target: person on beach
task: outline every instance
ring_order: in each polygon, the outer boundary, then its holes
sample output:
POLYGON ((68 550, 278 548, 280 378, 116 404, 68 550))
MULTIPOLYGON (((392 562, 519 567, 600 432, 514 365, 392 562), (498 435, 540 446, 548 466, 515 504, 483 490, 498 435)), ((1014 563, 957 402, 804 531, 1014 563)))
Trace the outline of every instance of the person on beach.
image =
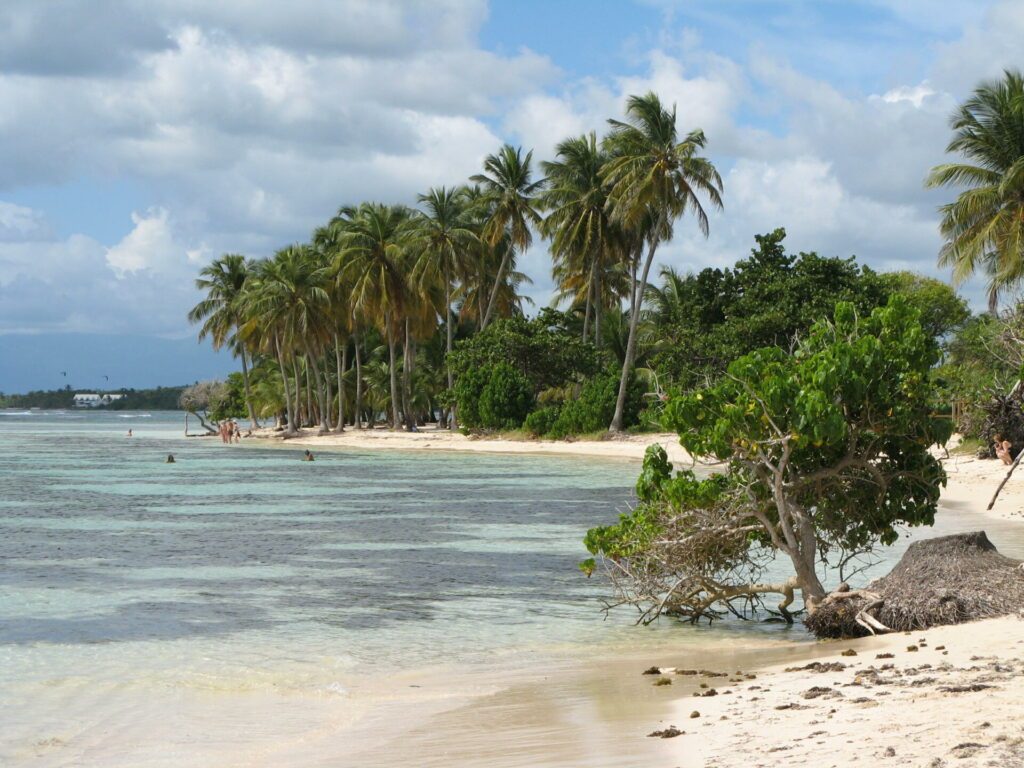
POLYGON ((241 439, 241 432, 238 423, 233 421, 233 439, 235 443, 239 443, 241 439))
POLYGON ((168 454, 168 455, 165 461, 166 464, 176 463, 175 459, 173 455, 174 454, 168 454))
POLYGON ((314 457, 310 450, 306 449, 302 460, 311 462, 314 461, 314 457))
POLYGON ((133 432, 131 428, 127 431, 127 437, 130 438, 133 436, 133 432))
POLYGON ((1003 440, 1001 435, 996 435, 994 444, 993 445, 996 456, 1006 465, 1011 464, 1013 460, 1011 453, 1012 443, 1007 440, 1003 440))

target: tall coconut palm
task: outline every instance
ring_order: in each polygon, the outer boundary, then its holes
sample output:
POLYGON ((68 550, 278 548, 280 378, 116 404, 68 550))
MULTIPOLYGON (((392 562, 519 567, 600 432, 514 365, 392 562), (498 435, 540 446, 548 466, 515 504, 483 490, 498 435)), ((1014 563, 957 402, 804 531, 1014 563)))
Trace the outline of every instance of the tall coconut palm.
POLYGON ((407 269, 405 263, 409 233, 410 210, 405 207, 366 203, 355 209, 343 209, 341 215, 349 220, 342 240, 342 248, 339 258, 339 274, 352 285, 351 301, 354 308, 374 320, 385 337, 389 353, 390 399, 393 429, 401 427, 396 364, 396 344, 403 331, 404 311, 408 298, 407 269))
POLYGON ((242 323, 240 302, 252 265, 244 256, 236 254, 225 254, 202 269, 195 283, 198 290, 206 292, 206 297, 193 307, 188 316, 190 322, 194 324, 202 322, 198 337, 200 341, 209 336, 215 350, 228 344, 241 359, 244 390, 250 420, 254 427, 259 427, 254 408, 250 383, 246 346, 238 332, 242 323))
MULTIPOLYGON (((432 188, 418 199, 426 210, 415 218, 415 234, 417 254, 411 278, 423 289, 427 284, 440 282, 444 291, 446 342, 446 355, 452 354, 454 329, 453 310, 453 297, 456 281, 464 281, 472 271, 473 249, 480 245, 478 236, 471 227, 466 215, 466 197, 463 191, 452 188, 432 188)), ((454 385, 450 364, 446 363, 448 390, 452 389, 454 385)), ((450 428, 457 427, 453 409, 449 423, 450 428)))
POLYGON ((592 309, 594 318, 594 338, 598 344, 601 336, 601 311, 604 303, 603 278, 613 267, 623 242, 618 227, 611 221, 607 203, 607 187, 601 177, 601 170, 610 157, 598 144, 596 134, 592 132, 586 135, 568 139, 556 147, 556 161, 542 163, 548 184, 539 201, 549 212, 542 225, 542 232, 550 239, 554 273, 561 295, 571 297, 584 304, 583 339, 588 337, 592 309))
MULTIPOLYGON (((297 404, 300 399, 297 361, 293 353, 303 354, 307 368, 307 378, 311 373, 316 392, 321 435, 329 430, 329 408, 324 377, 318 362, 326 341, 330 336, 329 312, 330 298, 328 291, 331 272, 311 246, 293 245, 278 251, 263 270, 254 300, 253 313, 254 321, 275 330, 275 343, 283 356, 283 349, 293 349, 292 363, 295 376, 295 398, 297 404)), ((290 416, 292 425, 300 409, 296 408, 290 416)), ((287 376, 282 366, 282 376, 287 390, 287 376)))
POLYGON ((608 187, 608 208, 613 220, 621 225, 633 242, 625 250, 631 263, 630 318, 629 334, 615 411, 609 431, 622 431, 626 390, 635 359, 637 326, 651 265, 660 242, 671 239, 675 220, 688 211, 696 217, 701 231, 707 237, 709 229, 708 217, 700 198, 702 193, 714 207, 721 209, 722 180, 714 164, 698 154, 707 144, 702 130, 693 130, 680 142, 676 122, 676 106, 666 110, 656 93, 650 92, 642 96, 632 96, 627 100, 626 121, 610 120, 611 130, 605 141, 611 157, 600 172, 608 187), (647 252, 640 269, 644 244, 647 252))
POLYGON ((940 230, 946 241, 939 255, 939 265, 952 267, 954 283, 960 283, 981 268, 988 275, 989 309, 997 312, 999 293, 1020 284, 1024 274, 1024 78, 1020 71, 1006 70, 1002 79, 982 83, 970 98, 954 111, 950 121, 955 135, 945 151, 963 155, 964 161, 940 165, 933 168, 926 180, 927 187, 956 186, 967 187, 954 202, 941 206, 940 230))
POLYGON ((535 197, 543 187, 543 180, 534 181, 531 167, 532 151, 523 156, 522 149, 506 144, 495 154, 489 155, 484 162, 484 173, 472 176, 471 180, 481 186, 488 209, 488 216, 483 233, 486 242, 494 248, 508 235, 510 247, 503 252, 480 328, 485 329, 493 316, 498 296, 511 260, 516 250, 525 251, 532 242, 531 227, 540 225, 542 220, 535 207, 535 197))

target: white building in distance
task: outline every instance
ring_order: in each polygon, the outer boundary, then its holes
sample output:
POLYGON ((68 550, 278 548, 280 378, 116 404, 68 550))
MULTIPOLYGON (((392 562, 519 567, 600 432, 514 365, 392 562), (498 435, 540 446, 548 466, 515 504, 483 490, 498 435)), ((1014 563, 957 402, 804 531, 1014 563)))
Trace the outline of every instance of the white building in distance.
POLYGON ((121 394, 76 393, 73 397, 73 401, 74 407, 83 408, 93 408, 108 405, 115 401, 125 397, 121 394))

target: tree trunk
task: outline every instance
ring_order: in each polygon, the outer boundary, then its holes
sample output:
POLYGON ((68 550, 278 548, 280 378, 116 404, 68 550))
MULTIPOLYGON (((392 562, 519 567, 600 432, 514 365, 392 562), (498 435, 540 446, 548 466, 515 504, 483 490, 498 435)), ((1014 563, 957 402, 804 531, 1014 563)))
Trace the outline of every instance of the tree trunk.
POLYGON ((275 334, 275 347, 276 355, 282 380, 288 423, 286 434, 294 434, 296 431, 296 415, 289 387, 288 377, 279 341, 275 334))
POLYGON ((502 259, 490 296, 486 312, 481 325, 481 331, 485 330, 491 319, 495 306, 498 293, 504 279, 506 269, 514 250, 512 246, 510 245, 502 259))
POLYGON ((354 428, 358 429, 362 429, 362 387, 361 364, 360 341, 358 333, 353 331, 356 376, 353 424, 354 428))
POLYGON ((594 314, 594 343, 596 348, 600 349, 602 343, 601 330, 601 317, 603 300, 601 290, 601 273, 598 268, 595 275, 595 291, 594 314))
MULTIPOLYGON (((451 394, 454 384, 450 360, 453 349, 453 323, 452 300, 452 286, 450 277, 446 269, 445 277, 446 283, 446 360, 447 388, 451 394)), ((448 428, 452 430, 457 429, 457 418, 454 404, 452 404, 449 412, 448 423, 448 428)))
POLYGON ((313 406, 312 390, 310 382, 310 367, 309 356, 307 352, 305 363, 302 373, 305 385, 306 405, 306 417, 304 422, 304 426, 311 427, 315 425, 315 418, 313 406))
POLYGON ((634 277, 631 295, 630 321, 626 352, 621 375, 614 416, 608 431, 619 433, 623 430, 624 408, 630 375, 632 371, 636 348, 636 336, 643 299, 649 273, 659 241, 657 233, 659 227, 652 238, 639 282, 634 277))
POLYGON ((395 354, 394 330, 390 321, 390 316, 387 316, 385 321, 387 327, 386 332, 389 355, 389 371, 392 417, 392 428, 398 430, 401 425, 401 420, 399 414, 399 402, 395 354))
POLYGON ((582 340, 585 344, 589 331, 592 304, 593 284, 591 274, 591 280, 588 281, 586 298, 584 324, 583 322, 582 340))
POLYGON ((347 342, 342 346, 339 336, 335 333, 335 359, 337 368, 338 388, 338 409, 337 422, 335 428, 335 432, 340 433, 344 432, 345 420, 345 410, 344 406, 345 398, 345 389, 343 377, 347 364, 347 342))
POLYGON ((243 381, 246 404, 251 423, 254 429, 261 427, 257 420, 252 400, 247 360, 246 352, 244 346, 240 346, 243 381))
POLYGON ((307 356, 307 397, 310 385, 309 381, 311 372, 315 385, 317 398, 319 429, 319 434, 326 434, 330 431, 328 410, 330 406, 326 401, 324 380, 317 361, 307 341, 305 344, 307 356))
POLYGON ((407 431, 411 431, 413 424, 411 393, 411 380, 413 360, 409 318, 406 318, 404 332, 402 386, 403 420, 407 431))

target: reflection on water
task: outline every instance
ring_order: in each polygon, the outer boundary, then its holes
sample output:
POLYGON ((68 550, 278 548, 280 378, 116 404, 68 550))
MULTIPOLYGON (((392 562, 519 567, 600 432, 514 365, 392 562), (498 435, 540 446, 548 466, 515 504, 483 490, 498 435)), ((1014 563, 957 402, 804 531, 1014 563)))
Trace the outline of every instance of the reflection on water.
MULTIPOLYGON (((586 527, 612 519, 627 503, 637 469, 632 463, 545 456, 321 452, 316 463, 298 462, 299 449, 225 446, 214 440, 181 438, 180 414, 0 412, 0 580, 0 765, 282 765, 282 754, 307 757, 292 764, 342 764, 355 753, 347 727, 364 715, 362 744, 376 743, 368 731, 384 713, 458 711, 470 697, 507 688, 509 679, 529 686, 540 670, 577 669, 581 661, 645 649, 690 654, 741 653, 753 643, 777 649, 810 641, 802 630, 752 624, 697 629, 668 622, 636 629, 625 611, 604 622, 597 606, 603 584, 583 578, 575 567, 586 527), (162 463, 168 452, 179 458, 174 466, 162 463)), ((591 671, 566 677, 546 691, 516 687, 477 702, 483 727, 518 715, 523 744, 565 739, 566 724, 604 706, 618 711, 610 676, 591 671), (559 710, 558 700, 577 702, 559 710)), ((1005 553, 1024 556, 1018 531, 985 521, 990 537, 1005 553)), ((410 744, 431 751, 457 720, 438 720, 410 744)), ((942 516, 933 534, 977 528, 980 523, 961 513, 942 516)), ((903 540, 877 569, 885 570, 910 540, 903 540)), ((411 757, 394 746, 375 754, 411 757)))

